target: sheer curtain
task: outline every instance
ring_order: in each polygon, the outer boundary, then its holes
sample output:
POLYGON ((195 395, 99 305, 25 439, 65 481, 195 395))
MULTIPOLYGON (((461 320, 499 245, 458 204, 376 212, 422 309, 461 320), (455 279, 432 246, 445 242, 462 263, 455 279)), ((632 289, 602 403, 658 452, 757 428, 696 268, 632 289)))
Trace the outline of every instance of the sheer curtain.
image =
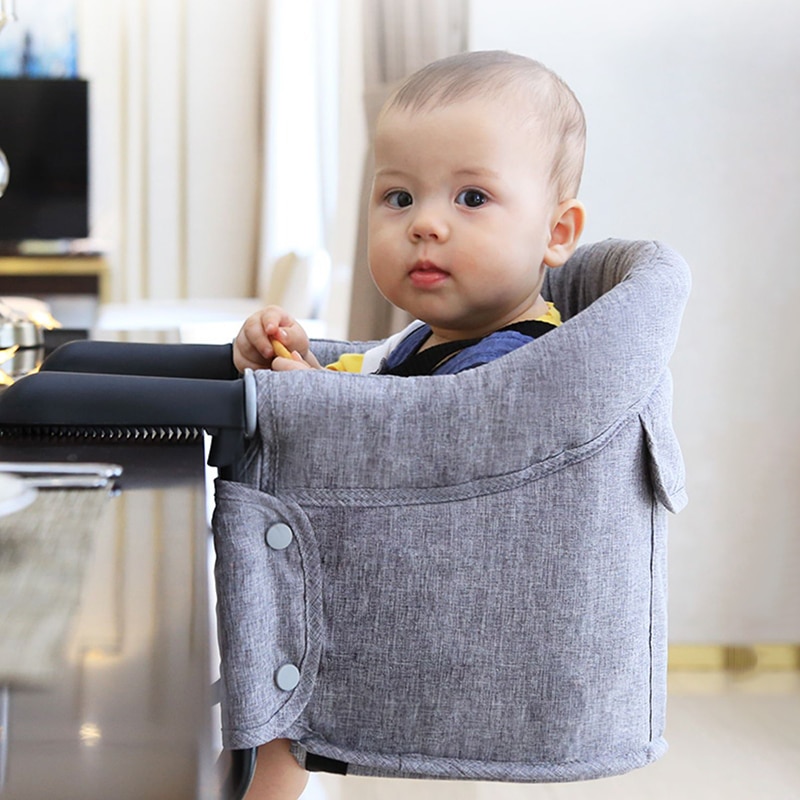
POLYGON ((265 100, 263 116, 264 144, 263 148, 261 234, 258 276, 259 295, 263 297, 279 292, 284 295, 287 307, 297 316, 312 316, 320 312, 330 274, 330 249, 336 214, 338 127, 338 110, 335 103, 338 93, 338 4, 316 0, 272 0, 268 4, 265 49, 265 100))
POLYGON ((326 248, 334 204, 322 188, 337 130, 336 109, 322 99, 336 84, 336 4, 317 0, 240 0, 228 5, 211 0, 78 0, 81 75, 91 82, 91 231, 108 253, 113 301, 261 296, 269 292, 274 264, 292 252, 303 258, 326 248))
MULTIPOLYGON (((363 0, 365 73, 364 104, 371 141, 378 112, 389 94, 404 77, 433 60, 465 50, 467 45, 468 0, 363 0)), ((366 155, 362 186, 360 217, 352 287, 349 335, 352 339, 367 340, 384 337, 401 328, 407 320, 406 314, 393 309, 375 288, 370 277, 367 260, 366 218, 373 161, 371 146, 366 155)))

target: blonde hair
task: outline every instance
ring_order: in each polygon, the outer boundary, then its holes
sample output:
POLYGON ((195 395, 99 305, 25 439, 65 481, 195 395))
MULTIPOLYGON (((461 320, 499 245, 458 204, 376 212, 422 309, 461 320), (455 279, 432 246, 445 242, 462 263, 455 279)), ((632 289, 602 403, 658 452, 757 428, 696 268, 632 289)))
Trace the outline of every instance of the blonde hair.
POLYGON ((520 110, 541 125, 553 149, 554 158, 551 179, 560 200, 576 197, 582 176, 586 135, 585 119, 581 105, 568 85, 557 75, 538 61, 503 51, 474 51, 455 55, 432 62, 407 78, 388 100, 381 114, 394 110, 424 111, 472 98, 496 99, 510 93, 528 102, 518 103, 520 110))

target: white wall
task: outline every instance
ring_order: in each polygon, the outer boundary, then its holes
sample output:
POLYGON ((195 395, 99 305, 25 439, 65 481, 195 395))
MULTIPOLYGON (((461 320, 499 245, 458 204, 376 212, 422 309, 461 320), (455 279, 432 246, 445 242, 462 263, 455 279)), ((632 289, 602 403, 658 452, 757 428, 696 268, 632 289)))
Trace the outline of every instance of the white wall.
POLYGON ((624 0, 610 4, 579 0, 567 4, 531 3, 527 0, 471 0, 471 49, 510 49, 542 60, 565 78, 584 104, 589 126, 589 144, 582 196, 590 214, 585 240, 614 237, 662 239, 682 253, 693 269, 694 289, 673 363, 675 382, 675 424, 686 456, 690 505, 671 524, 671 639, 682 643, 800 641, 800 392, 798 386, 800 271, 796 247, 800 204, 800 4, 791 0, 657 0, 649 4, 624 0))

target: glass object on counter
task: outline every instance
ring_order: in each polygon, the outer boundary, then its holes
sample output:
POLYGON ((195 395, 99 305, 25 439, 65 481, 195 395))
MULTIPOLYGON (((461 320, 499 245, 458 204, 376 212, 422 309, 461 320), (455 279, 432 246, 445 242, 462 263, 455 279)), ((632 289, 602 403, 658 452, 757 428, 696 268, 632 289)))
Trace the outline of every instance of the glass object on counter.
POLYGON ((10 174, 10 170, 8 162, 4 152, 0 148, 0 198, 3 195, 8 184, 10 174))

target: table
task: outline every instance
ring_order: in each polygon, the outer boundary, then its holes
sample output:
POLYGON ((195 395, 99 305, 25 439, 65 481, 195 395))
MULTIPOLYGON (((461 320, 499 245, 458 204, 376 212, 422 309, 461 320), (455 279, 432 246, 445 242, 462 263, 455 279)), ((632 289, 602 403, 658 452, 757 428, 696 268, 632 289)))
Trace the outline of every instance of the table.
POLYGON ((15 686, 0 696, 0 751, 5 743, 7 753, 0 770, 1 800, 128 800, 174 800, 216 797, 212 727, 209 591, 208 577, 209 541, 205 501, 203 443, 199 441, 180 444, 47 445, 21 442, 0 443, 0 461, 95 461, 122 464, 119 494, 105 501, 94 531, 93 552, 86 566, 81 603, 58 674, 42 686, 15 686))

